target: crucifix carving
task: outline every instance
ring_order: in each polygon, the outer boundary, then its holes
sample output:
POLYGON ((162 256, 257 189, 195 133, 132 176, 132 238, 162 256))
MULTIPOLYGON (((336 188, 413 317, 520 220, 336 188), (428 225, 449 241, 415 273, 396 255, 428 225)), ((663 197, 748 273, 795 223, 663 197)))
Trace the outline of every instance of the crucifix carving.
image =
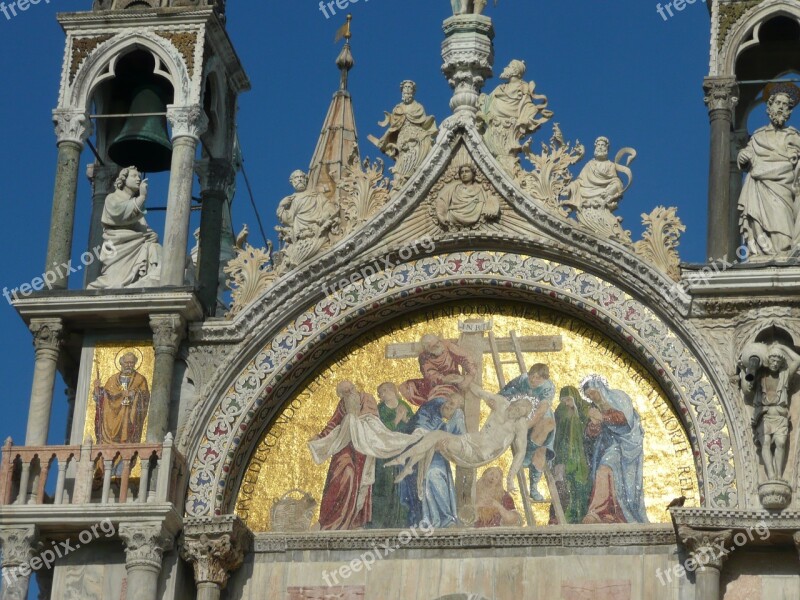
MULTIPOLYGON (((513 363, 519 366, 521 373, 526 373, 522 353, 549 353, 560 352, 563 347, 562 336, 537 336, 517 337, 513 331, 508 338, 495 338, 493 330, 493 321, 476 318, 459 322, 460 337, 456 340, 446 340, 467 352, 476 368, 471 380, 483 389, 483 359, 485 354, 491 354, 501 389, 506 384, 502 369, 503 365, 513 363), (514 361, 501 361, 500 353, 515 353, 514 361)), ((456 495, 458 508, 461 514, 468 514, 475 504, 476 469, 456 467, 456 495)), ((465 400, 464 411, 467 433, 478 432, 480 428, 481 400, 467 388, 461 390, 465 400)), ((386 358, 398 360, 409 359, 420 359, 420 349, 418 343, 397 343, 386 346, 386 358)), ((525 501, 525 507, 529 525, 532 521, 529 503, 525 501)), ((527 500, 526 490, 527 486, 522 486, 521 491, 523 499, 527 500)))

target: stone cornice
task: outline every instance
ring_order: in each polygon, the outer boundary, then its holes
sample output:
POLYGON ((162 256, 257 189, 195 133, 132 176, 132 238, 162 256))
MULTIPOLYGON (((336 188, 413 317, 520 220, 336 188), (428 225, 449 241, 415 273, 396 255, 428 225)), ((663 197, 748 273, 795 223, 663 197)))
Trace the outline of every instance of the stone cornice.
POLYGON ((494 528, 482 530, 457 530, 435 531, 429 536, 418 530, 415 535, 408 532, 386 531, 343 532, 295 534, 260 533, 255 536, 254 549, 255 553, 284 553, 300 551, 362 550, 388 545, 399 549, 429 549, 518 548, 542 547, 553 548, 599 548, 637 546, 670 546, 676 543, 675 533, 671 525, 652 524, 648 525, 625 525, 613 531, 607 526, 582 525, 560 526, 531 529, 494 528))
POLYGON ((144 10, 108 11, 94 11, 61 13, 57 15, 58 22, 66 34, 79 32, 86 29, 120 30, 140 26, 168 26, 205 24, 218 19, 212 7, 194 9, 190 10, 184 7, 170 7, 144 10))

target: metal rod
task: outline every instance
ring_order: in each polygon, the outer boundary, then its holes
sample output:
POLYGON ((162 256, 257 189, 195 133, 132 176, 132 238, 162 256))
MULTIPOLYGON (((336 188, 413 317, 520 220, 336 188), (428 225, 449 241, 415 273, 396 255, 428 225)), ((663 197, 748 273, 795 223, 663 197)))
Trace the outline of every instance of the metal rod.
POLYGON ((140 117, 167 116, 167 112, 159 112, 157 113, 128 113, 118 114, 100 115, 96 114, 94 115, 90 115, 90 119, 102 119, 119 118, 140 117))
POLYGON ((251 186, 244 167, 244 158, 242 158, 241 165, 241 169, 249 195, 252 207, 253 207, 258 224, 262 237, 264 241, 265 247, 268 247, 269 245, 258 210, 256 205, 251 186))
POLYGON ((105 166, 104 162, 100 156, 96 148, 89 138, 86 141, 89 147, 94 155, 101 166, 105 166))
MULTIPOLYGON (((148 207, 146 210, 149 212, 163 212, 167 210, 167 207, 148 207)), ((202 207, 200 206, 192 206, 190 210, 193 212, 198 211, 200 211, 202 207)))
POLYGON ((754 80, 738 81, 737 83, 741 85, 760 85, 772 83, 800 83, 800 79, 780 79, 778 80, 754 80))

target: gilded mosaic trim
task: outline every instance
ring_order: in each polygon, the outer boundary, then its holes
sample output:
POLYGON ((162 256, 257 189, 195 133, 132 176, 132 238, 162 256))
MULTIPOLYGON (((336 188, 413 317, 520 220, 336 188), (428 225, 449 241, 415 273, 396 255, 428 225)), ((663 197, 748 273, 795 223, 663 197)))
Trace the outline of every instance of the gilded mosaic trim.
POLYGON ((81 66, 88 56, 102 43, 115 36, 112 34, 102 34, 88 38, 78 38, 73 40, 72 45, 72 52, 69 76, 69 83, 72 85, 81 66))
POLYGON ((747 0, 742 2, 721 3, 719 6, 719 19, 718 48, 722 49, 730 32, 735 24, 751 9, 761 4, 764 0, 747 0))
POLYGON ((194 78, 195 64, 195 52, 197 44, 197 32, 180 32, 158 31, 155 34, 169 41, 178 51, 184 59, 190 78, 194 78))

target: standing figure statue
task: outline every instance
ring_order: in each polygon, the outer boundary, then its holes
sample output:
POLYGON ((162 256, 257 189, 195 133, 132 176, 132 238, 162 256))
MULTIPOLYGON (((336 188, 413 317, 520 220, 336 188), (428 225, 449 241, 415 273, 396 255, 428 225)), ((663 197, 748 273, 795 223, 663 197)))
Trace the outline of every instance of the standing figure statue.
POLYGON ((564 206, 575 211, 578 222, 602 237, 627 243, 631 242, 630 232, 623 229, 621 225, 622 218, 612 214, 617 209, 625 191, 629 188, 633 180, 632 172, 629 166, 637 156, 636 151, 630 148, 620 149, 613 163, 609 158, 610 143, 608 138, 601 136, 595 142, 594 158, 585 165, 577 179, 570 184, 564 192, 565 197, 564 206), (623 184, 620 173, 626 176, 628 184, 623 184), (625 165, 620 163, 627 154, 625 165))
POLYGON ((745 347, 739 360, 740 385, 746 402, 753 406, 752 426, 767 476, 769 481, 783 480, 787 456, 789 433, 789 409, 793 379, 800 367, 800 356, 787 346, 775 342, 769 345, 761 343, 752 343, 745 347))
POLYGON ((338 210, 334 203, 322 193, 308 190, 308 176, 303 171, 297 170, 290 175, 290 182, 296 192, 288 196, 279 203, 277 214, 280 224, 276 227, 280 241, 284 242, 283 257, 280 266, 282 271, 288 271, 314 257, 330 242, 331 233, 338 224, 338 210))
POLYGON ((367 138, 382 151, 397 162, 391 171, 394 175, 394 187, 397 188, 407 181, 425 159, 432 147, 438 132, 434 117, 427 114, 422 104, 415 100, 416 88, 415 82, 408 80, 401 82, 401 102, 393 109, 392 113, 385 113, 386 117, 378 126, 389 128, 379 140, 371 135, 367 138))
POLYGON ((526 136, 535 132, 546 122, 552 118, 553 112, 547 109, 547 97, 535 94, 536 83, 522 81, 527 69, 525 63, 520 60, 512 60, 499 77, 508 82, 500 85, 489 95, 481 94, 479 100, 479 108, 478 119, 484 129, 484 139, 491 152, 508 171, 514 173, 519 167, 519 155, 525 148, 520 142, 526 136))
POLYGON ((115 184, 115 190, 106 198, 101 219, 104 228, 103 235, 104 242, 99 257, 103 265, 100 277, 88 285, 88 289, 109 289, 155 287, 159 285, 162 248, 158 242, 158 236, 148 225, 144 217, 148 186, 148 181, 142 179, 137 167, 129 167, 121 170, 115 184))
MULTIPOLYGON (((454 16, 471 14, 475 14, 479 15, 482 14, 489 0, 451 0, 451 4, 454 16)), ((495 4, 498 2, 495 0, 495 4)))
POLYGON ((738 154, 738 166, 748 173, 738 202, 740 217, 740 229, 751 254, 755 256, 772 256, 790 251, 800 241, 800 227, 797 209, 795 205, 798 192, 798 177, 800 169, 800 132, 786 125, 799 98, 800 92, 795 86, 779 85, 768 89, 763 93, 768 97, 766 110, 771 123, 755 131, 746 147, 738 154))

